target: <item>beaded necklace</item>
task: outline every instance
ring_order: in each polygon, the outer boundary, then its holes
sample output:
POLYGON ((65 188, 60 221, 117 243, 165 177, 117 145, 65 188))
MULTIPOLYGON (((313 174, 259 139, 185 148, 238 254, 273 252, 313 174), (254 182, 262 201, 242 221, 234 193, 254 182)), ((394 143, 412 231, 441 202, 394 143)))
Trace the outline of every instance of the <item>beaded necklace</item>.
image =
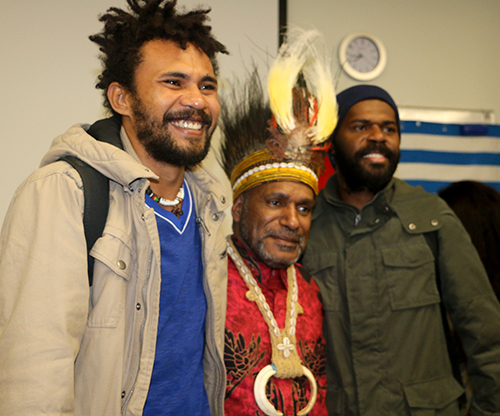
POLYGON ((146 190, 147 195, 148 195, 157 203, 162 206, 167 207, 173 207, 171 212, 179 218, 183 213, 182 209, 182 205, 184 198, 184 189, 182 184, 174 200, 168 200, 154 194, 150 187, 146 190))

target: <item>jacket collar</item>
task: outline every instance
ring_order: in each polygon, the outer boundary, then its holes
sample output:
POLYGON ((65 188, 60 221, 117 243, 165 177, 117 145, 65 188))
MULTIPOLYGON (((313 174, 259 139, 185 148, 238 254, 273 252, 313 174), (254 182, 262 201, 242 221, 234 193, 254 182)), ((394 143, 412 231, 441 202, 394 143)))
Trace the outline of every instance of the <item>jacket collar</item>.
MULTIPOLYGON (((374 205, 380 205, 382 208, 387 207, 396 214, 406 231, 411 234, 435 231, 441 227, 440 216, 444 213, 452 213, 450 209, 436 196, 425 191, 420 187, 415 187, 397 178, 393 177, 386 187, 375 196, 363 209, 367 208, 374 205)), ((339 199, 338 194, 338 182, 335 174, 328 181, 322 192, 323 197, 327 203, 334 206, 354 208, 339 199)), ((314 218, 318 217, 321 213, 315 211, 314 218)))
MULTIPOLYGON (((330 204, 335 205, 352 206, 340 200, 338 191, 339 187, 336 173, 329 178, 325 187, 322 191, 324 199, 330 204)), ((393 198, 394 192, 395 182, 395 178, 392 178, 383 190, 379 191, 374 197, 367 205, 371 205, 377 202, 378 200, 383 199, 386 204, 390 204, 393 198)))

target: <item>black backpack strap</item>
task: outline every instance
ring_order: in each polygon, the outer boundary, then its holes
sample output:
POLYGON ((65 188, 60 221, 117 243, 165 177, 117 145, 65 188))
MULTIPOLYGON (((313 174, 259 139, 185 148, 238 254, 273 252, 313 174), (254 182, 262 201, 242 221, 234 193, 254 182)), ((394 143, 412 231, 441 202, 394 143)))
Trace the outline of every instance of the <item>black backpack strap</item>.
POLYGON ((121 119, 117 116, 112 116, 112 117, 96 121, 86 132, 97 140, 111 144, 123 150, 123 145, 121 141, 120 135, 121 125, 121 119))
POLYGON ((88 272, 89 286, 92 286, 93 280, 94 258, 90 255, 90 251, 98 238, 102 235, 108 214, 109 202, 109 179, 89 165, 74 156, 66 156, 59 159, 65 161, 78 171, 83 183, 84 197, 84 208, 83 221, 85 237, 87 246, 88 264, 88 272))
MULTIPOLYGON (((73 156, 66 156, 59 159, 65 161, 78 171, 83 183, 84 199, 84 211, 83 218, 84 232, 87 246, 88 266, 88 274, 89 286, 92 286, 93 280, 94 258, 89 254, 97 239, 102 235, 105 225, 109 208, 109 179, 98 171, 78 158, 73 156)), ((113 115, 113 117, 97 121, 86 132, 97 140, 112 144, 121 149, 124 149, 120 137, 121 121, 119 117, 113 115)))

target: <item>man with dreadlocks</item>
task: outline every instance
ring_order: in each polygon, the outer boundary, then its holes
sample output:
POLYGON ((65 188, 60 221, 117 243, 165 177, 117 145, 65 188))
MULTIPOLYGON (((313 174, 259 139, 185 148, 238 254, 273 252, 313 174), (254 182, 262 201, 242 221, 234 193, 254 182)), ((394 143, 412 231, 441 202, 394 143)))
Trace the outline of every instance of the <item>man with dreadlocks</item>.
POLYGON ((114 115, 91 126, 78 124, 56 139, 38 169, 19 187, 4 223, 0 244, 0 415, 184 415, 223 415, 224 379, 223 353, 226 277, 225 239, 220 225, 227 202, 221 185, 198 164, 206 157, 219 114, 215 54, 227 51, 214 37, 206 24, 208 9, 178 14, 175 0, 127 0, 129 11, 112 8, 99 19, 105 24, 102 32, 89 38, 100 46, 104 69, 96 86, 103 90, 105 105, 114 115), (84 199, 82 181, 76 170, 60 157, 74 155, 109 178, 109 211, 104 232, 90 251, 94 261, 93 283, 89 290, 87 253, 82 218, 84 199))
POLYGON ((224 356, 227 375, 225 410, 227 416, 252 415, 327 415, 326 404, 325 345, 322 333, 322 307, 318 296, 319 290, 313 280, 306 279, 296 263, 306 245, 318 184, 317 175, 324 148, 321 144, 335 128, 336 103, 330 75, 311 45, 318 33, 312 31, 301 34, 293 43, 284 44, 270 72, 268 82, 270 105, 265 103, 258 75, 254 71, 241 100, 236 93, 232 104, 223 107, 221 119, 224 138, 222 163, 233 187, 233 235, 228 238, 229 263, 225 350, 224 356))

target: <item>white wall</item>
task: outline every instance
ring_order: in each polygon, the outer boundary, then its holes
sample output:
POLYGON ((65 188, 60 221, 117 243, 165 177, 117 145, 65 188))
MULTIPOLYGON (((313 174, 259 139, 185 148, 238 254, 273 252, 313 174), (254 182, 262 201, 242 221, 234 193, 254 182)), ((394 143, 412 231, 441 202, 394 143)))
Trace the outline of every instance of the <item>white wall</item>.
MULTIPOLYGON (((102 107, 101 92, 93 87, 100 70, 97 46, 88 40, 88 36, 99 32, 102 26, 97 17, 112 6, 125 8, 126 0, 0 0, 0 124, 1 128, 0 153, 0 187, 2 196, 0 200, 0 222, 2 221, 15 189, 36 168, 54 138, 75 123, 90 123, 106 115, 102 107)), ((221 68, 221 90, 234 75, 244 76, 246 66, 253 60, 258 64, 269 61, 268 55, 275 57, 278 45, 278 0, 178 0, 179 4, 190 9, 196 6, 209 4, 212 10, 210 14, 212 27, 216 37, 230 50, 231 56, 220 56, 219 61, 221 68)), ((211 153, 207 162, 222 179, 226 179, 211 153)))
MULTIPOLYGON (((496 110, 497 124, 500 120, 500 0, 288 0, 288 19, 290 24, 304 28, 316 28, 324 34, 327 51, 333 56, 332 64, 337 65, 337 47, 344 36, 355 31, 364 31, 374 34, 384 42, 389 57, 385 72, 372 82, 386 88, 400 105, 409 105, 496 110)), ((13 193, 22 180, 37 167, 53 138, 76 122, 91 122, 103 116, 100 91, 93 89, 100 68, 97 48, 87 38, 102 28, 96 17, 110 6, 124 7, 126 0, 0 0, 0 124, 1 128, 0 153, 1 176, 0 220, 2 220, 13 193)), ((233 52, 231 57, 221 57, 222 83, 234 73, 243 74, 245 65, 253 59, 260 63, 268 61, 267 54, 274 56, 277 48, 278 0, 179 0, 181 5, 209 4, 212 9, 211 20, 216 36, 233 52)), ((342 73, 338 85, 339 91, 357 82, 342 73)), ((209 164, 224 178, 210 154, 209 164)))
MULTIPOLYGON (((393 96, 398 105, 409 105, 477 109, 493 109, 496 114, 496 122, 500 122, 500 1, 495 0, 288 0, 288 24, 306 28, 314 27, 324 34, 328 51, 334 56, 333 67, 338 68, 338 46, 344 36, 353 32, 367 32, 380 38, 387 49, 388 61, 386 69, 380 77, 370 82, 387 89, 393 96)), ((344 73, 339 77, 338 92, 357 83, 344 73)))

